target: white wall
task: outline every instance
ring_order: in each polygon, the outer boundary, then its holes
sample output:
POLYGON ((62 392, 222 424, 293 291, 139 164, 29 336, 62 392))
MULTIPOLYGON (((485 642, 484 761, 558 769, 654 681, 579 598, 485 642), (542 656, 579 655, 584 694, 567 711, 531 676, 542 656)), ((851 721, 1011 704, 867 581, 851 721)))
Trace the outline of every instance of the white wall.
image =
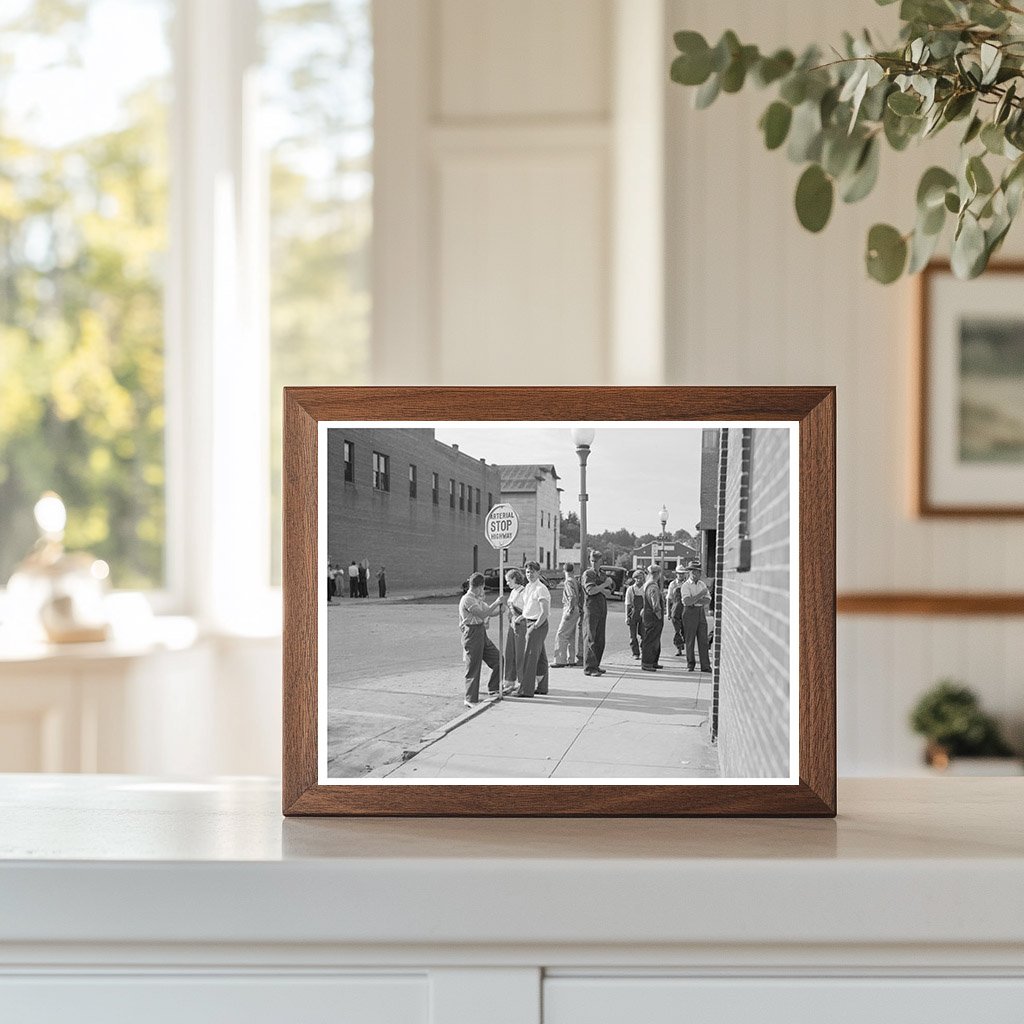
MULTIPOLYGON (((918 520, 909 511, 914 284, 906 280, 886 289, 868 280, 863 269, 864 238, 871 224, 885 219, 909 230, 918 176, 929 163, 943 161, 956 132, 901 154, 885 151, 879 191, 856 206, 837 205, 831 224, 816 237, 797 224, 791 198, 800 169, 779 152, 765 152, 755 123, 772 96, 756 89, 718 99, 708 111, 692 110, 692 90, 667 86, 667 379, 672 384, 835 384, 838 389, 838 569, 840 590, 1024 590, 1024 523, 1017 521, 918 520)), ((840 769, 844 774, 901 772, 915 766, 920 744, 906 729, 907 712, 921 691, 943 676, 960 677, 977 689, 991 709, 1009 716, 1017 729, 1024 718, 1024 624, 1020 618, 940 619, 885 617, 839 618, 839 717, 840 769)), ((716 40, 725 27, 765 48, 837 41, 843 28, 886 27, 876 38, 894 39, 895 8, 880 9, 866 0, 779 0, 771 5, 742 0, 669 0, 668 29, 693 28, 716 40)), ((1006 256, 1024 252, 1019 228, 1007 239, 1006 256)))

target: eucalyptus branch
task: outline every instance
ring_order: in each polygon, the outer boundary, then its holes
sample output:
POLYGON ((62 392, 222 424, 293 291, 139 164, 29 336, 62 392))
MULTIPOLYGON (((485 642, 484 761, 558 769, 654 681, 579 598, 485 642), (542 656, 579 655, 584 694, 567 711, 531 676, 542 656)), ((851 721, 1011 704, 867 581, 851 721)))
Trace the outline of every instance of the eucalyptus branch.
POLYGON ((983 271, 1024 202, 1024 45, 1019 26, 1009 15, 1024 15, 1024 11, 1009 0, 991 0, 991 10, 970 8, 980 21, 964 20, 962 5, 952 0, 902 0, 900 42, 889 51, 875 47, 866 33, 858 40, 847 34, 843 51, 831 48, 837 59, 822 62, 817 47, 798 57, 786 49, 767 55, 726 31, 713 48, 698 32, 682 31, 674 37, 680 55, 672 62, 671 78, 682 85, 696 87, 696 106, 706 109, 723 93, 735 93, 752 81, 777 93, 758 122, 768 150, 784 147, 789 160, 804 166, 795 191, 795 210, 800 223, 809 231, 821 231, 830 219, 837 194, 847 203, 860 201, 872 192, 880 172, 879 151, 884 143, 898 152, 961 119, 966 127, 960 146, 962 157, 954 170, 931 166, 920 179, 915 204, 915 224, 909 232, 878 223, 867 233, 866 268, 872 277, 885 284, 922 269, 930 259, 949 220, 955 221, 951 263, 959 277, 974 277, 983 271))

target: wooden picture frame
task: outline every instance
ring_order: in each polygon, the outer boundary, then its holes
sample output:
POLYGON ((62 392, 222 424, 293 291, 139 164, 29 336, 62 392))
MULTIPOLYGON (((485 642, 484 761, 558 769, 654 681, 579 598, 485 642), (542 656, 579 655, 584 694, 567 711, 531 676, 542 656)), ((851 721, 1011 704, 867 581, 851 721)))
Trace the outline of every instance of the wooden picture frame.
POLYGON ((835 389, 830 387, 726 388, 679 387, 603 388, 303 387, 284 391, 283 543, 284 654, 283 659, 283 811, 285 815, 412 816, 832 816, 836 814, 835 629, 835 389), (499 425, 518 419, 532 424, 601 422, 680 428, 724 424, 746 443, 754 430, 788 427, 797 473, 789 483, 795 505, 792 537, 800 556, 789 572, 793 594, 792 648, 798 665, 790 776, 786 783, 661 784, 506 783, 409 785, 322 781, 318 746, 322 724, 318 704, 318 617, 326 585, 322 580, 320 487, 321 427, 350 423, 420 424, 454 420, 499 425))
MULTIPOLYGON (((1024 463, 1019 456, 1023 444, 1018 437, 1014 463, 987 456, 999 442, 1000 400, 995 392, 992 407, 981 406, 985 378, 977 373, 968 381, 961 350, 970 340, 966 334, 972 322, 1011 320, 1019 337, 1024 337, 1024 313, 1019 312, 1019 294, 1024 282, 1024 262, 1001 261, 990 264, 982 278, 961 282, 953 276, 949 263, 935 260, 918 277, 916 367, 917 402, 913 504, 914 511, 921 518, 1003 518, 1024 516, 1024 489, 1018 481, 1024 477, 1024 463)), ((1004 384, 1024 392, 1024 374, 1004 384)))

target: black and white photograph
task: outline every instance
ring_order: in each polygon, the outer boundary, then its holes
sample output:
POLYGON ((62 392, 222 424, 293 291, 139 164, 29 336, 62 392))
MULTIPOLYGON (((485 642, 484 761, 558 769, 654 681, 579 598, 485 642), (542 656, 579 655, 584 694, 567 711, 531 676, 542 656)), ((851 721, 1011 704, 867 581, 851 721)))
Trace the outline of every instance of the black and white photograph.
POLYGON ((795 423, 493 422, 327 422, 319 424, 319 781, 324 784, 533 783, 797 783, 797 460, 795 423))

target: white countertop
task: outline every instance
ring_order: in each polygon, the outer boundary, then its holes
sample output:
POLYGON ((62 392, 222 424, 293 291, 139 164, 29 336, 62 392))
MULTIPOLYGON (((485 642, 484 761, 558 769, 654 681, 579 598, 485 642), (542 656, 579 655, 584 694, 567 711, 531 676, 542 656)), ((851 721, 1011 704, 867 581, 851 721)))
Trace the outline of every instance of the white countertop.
POLYGON ((1024 947, 1024 780, 968 778, 841 781, 838 820, 545 819, 283 819, 277 783, 234 779, 185 783, 123 776, 0 776, 0 942, 182 942, 323 942, 339 944, 483 944, 912 943, 1024 947))

